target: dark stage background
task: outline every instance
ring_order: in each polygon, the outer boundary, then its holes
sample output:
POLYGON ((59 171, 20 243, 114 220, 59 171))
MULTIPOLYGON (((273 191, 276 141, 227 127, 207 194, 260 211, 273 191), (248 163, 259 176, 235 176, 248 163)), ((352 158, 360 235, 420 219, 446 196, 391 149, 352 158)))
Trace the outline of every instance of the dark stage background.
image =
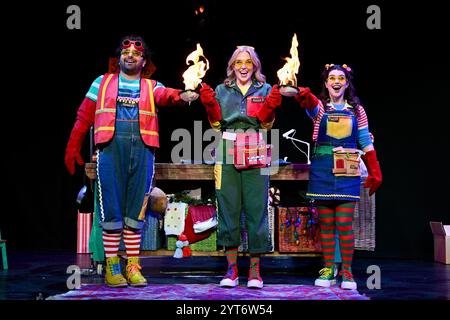
MULTIPOLYGON (((204 81, 214 86, 224 80, 227 60, 237 45, 246 44, 254 46, 259 54, 269 83, 276 83, 276 72, 285 62, 280 58, 288 56, 293 32, 298 34, 301 66, 298 78, 301 85, 310 87, 318 93, 320 72, 325 63, 348 63, 355 71, 356 89, 368 114, 370 129, 375 136, 375 144, 383 172, 384 183, 377 194, 377 249, 369 256, 432 259, 433 241, 428 223, 431 219, 450 223, 448 204, 448 157, 443 154, 448 145, 449 116, 448 93, 450 89, 448 55, 442 46, 448 37, 447 14, 440 4, 429 1, 420 3, 371 1, 277 1, 273 2, 249 1, 135 1, 115 3, 73 0, 54 3, 15 4, 3 14, 14 18, 8 22, 2 21, 4 36, 3 53, 4 79, 8 84, 3 103, 3 153, 6 182, 0 221, 0 229, 10 249, 76 249, 76 196, 83 183, 82 169, 71 178, 64 167, 64 151, 79 105, 93 80, 107 70, 108 57, 112 56, 120 38, 128 33, 137 33, 144 37, 153 51, 153 60, 157 68, 153 78, 170 87, 183 88, 181 75, 186 68, 185 59, 199 41, 211 66, 204 81), (381 7, 381 30, 370 30, 366 27, 367 7, 375 3, 381 7), (81 9, 81 30, 67 30, 67 6, 77 4, 81 9), (202 3, 207 7, 203 15, 196 16, 194 11, 202 3)), ((177 128, 192 129, 194 120, 203 121, 203 129, 208 128, 205 111, 198 101, 184 109, 160 110, 161 148, 157 155, 158 162, 170 162, 170 150, 176 143, 170 141, 170 133, 177 128)), ((297 129, 296 138, 310 140, 312 126, 304 112, 292 100, 285 99, 277 115, 276 128, 297 129)), ((280 157, 288 156, 290 161, 302 160, 299 153, 288 143, 282 141, 280 157)), ((88 158, 88 140, 82 153, 88 158)))

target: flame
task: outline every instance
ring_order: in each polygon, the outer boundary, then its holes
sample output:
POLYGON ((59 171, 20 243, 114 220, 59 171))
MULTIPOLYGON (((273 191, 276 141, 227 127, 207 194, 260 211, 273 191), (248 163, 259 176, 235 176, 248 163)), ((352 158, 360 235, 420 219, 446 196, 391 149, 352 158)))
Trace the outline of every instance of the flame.
POLYGON ((277 71, 277 75, 280 81, 281 85, 288 85, 297 86, 297 82, 296 75, 299 71, 300 63, 298 56, 298 49, 297 51, 298 43, 296 34, 294 34, 290 51, 291 58, 287 57, 283 59, 286 60, 286 64, 281 69, 277 71))
POLYGON ((194 90, 202 82, 201 78, 203 78, 209 68, 209 62, 203 54, 203 50, 197 42, 197 49, 188 55, 186 59, 186 64, 189 65, 189 61, 193 62, 187 70, 183 74, 183 81, 185 85, 185 90, 194 90), (200 61, 201 56, 204 61, 200 61))
POLYGON ((205 9, 203 5, 202 5, 197 9, 199 10, 195 9, 195 15, 198 15, 203 13, 205 9))

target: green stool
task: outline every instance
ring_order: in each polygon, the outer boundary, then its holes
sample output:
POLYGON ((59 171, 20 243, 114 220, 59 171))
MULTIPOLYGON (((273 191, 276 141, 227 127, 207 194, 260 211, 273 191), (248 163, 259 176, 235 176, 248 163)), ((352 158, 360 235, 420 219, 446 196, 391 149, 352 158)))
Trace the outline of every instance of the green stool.
POLYGON ((3 268, 5 270, 9 269, 8 268, 7 256, 6 251, 6 240, 2 240, 1 237, 1 231, 0 233, 0 247, 2 251, 2 254, 3 268))

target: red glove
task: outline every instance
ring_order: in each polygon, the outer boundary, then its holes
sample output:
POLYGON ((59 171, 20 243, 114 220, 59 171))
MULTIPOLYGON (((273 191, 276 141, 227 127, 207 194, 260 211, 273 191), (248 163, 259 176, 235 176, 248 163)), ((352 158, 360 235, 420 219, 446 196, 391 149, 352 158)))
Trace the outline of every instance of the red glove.
POLYGON ((313 110, 317 106, 319 102, 316 96, 312 94, 309 88, 298 87, 299 91, 300 92, 296 95, 294 97, 301 107, 309 110, 313 110))
POLYGON ((377 159, 376 152, 374 149, 365 153, 362 158, 368 170, 368 176, 366 181, 364 185, 365 188, 369 188, 369 195, 372 195, 378 188, 382 182, 382 175, 379 163, 377 159))
POLYGON ((272 88, 271 92, 269 94, 265 99, 263 106, 259 111, 257 115, 257 118, 263 123, 269 123, 273 121, 275 117, 275 112, 276 108, 280 107, 282 102, 282 98, 281 94, 279 90, 279 86, 277 84, 272 87, 272 88))
POLYGON ((206 110, 208 117, 208 119, 210 123, 214 123, 222 120, 222 117, 221 110, 220 106, 215 98, 216 94, 214 90, 208 85, 204 82, 200 90, 200 99, 206 110))
POLYGON ((84 162, 80 154, 83 142, 87 132, 94 122, 96 103, 88 98, 85 98, 79 108, 77 114, 77 118, 73 128, 66 148, 65 155, 65 164, 67 169, 72 176, 75 172, 75 161, 80 165, 84 165, 84 162))
POLYGON ((179 95, 182 90, 165 87, 161 87, 154 90, 154 96, 156 104, 161 107, 168 106, 183 106, 187 104, 188 103, 181 99, 180 95, 179 95))

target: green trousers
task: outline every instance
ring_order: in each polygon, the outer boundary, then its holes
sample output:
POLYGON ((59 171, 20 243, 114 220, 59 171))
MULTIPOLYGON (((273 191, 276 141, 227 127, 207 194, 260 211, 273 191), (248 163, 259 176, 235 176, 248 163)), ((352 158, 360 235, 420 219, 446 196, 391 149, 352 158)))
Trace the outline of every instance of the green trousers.
POLYGON ((240 224, 241 212, 245 210, 246 222, 246 226, 248 233, 248 245, 250 253, 259 253, 268 252, 272 250, 269 234, 268 217, 268 199, 269 175, 262 175, 260 169, 238 170, 231 164, 216 164, 214 169, 217 204, 218 208, 218 245, 228 247, 238 247, 241 243, 241 235, 240 224))

